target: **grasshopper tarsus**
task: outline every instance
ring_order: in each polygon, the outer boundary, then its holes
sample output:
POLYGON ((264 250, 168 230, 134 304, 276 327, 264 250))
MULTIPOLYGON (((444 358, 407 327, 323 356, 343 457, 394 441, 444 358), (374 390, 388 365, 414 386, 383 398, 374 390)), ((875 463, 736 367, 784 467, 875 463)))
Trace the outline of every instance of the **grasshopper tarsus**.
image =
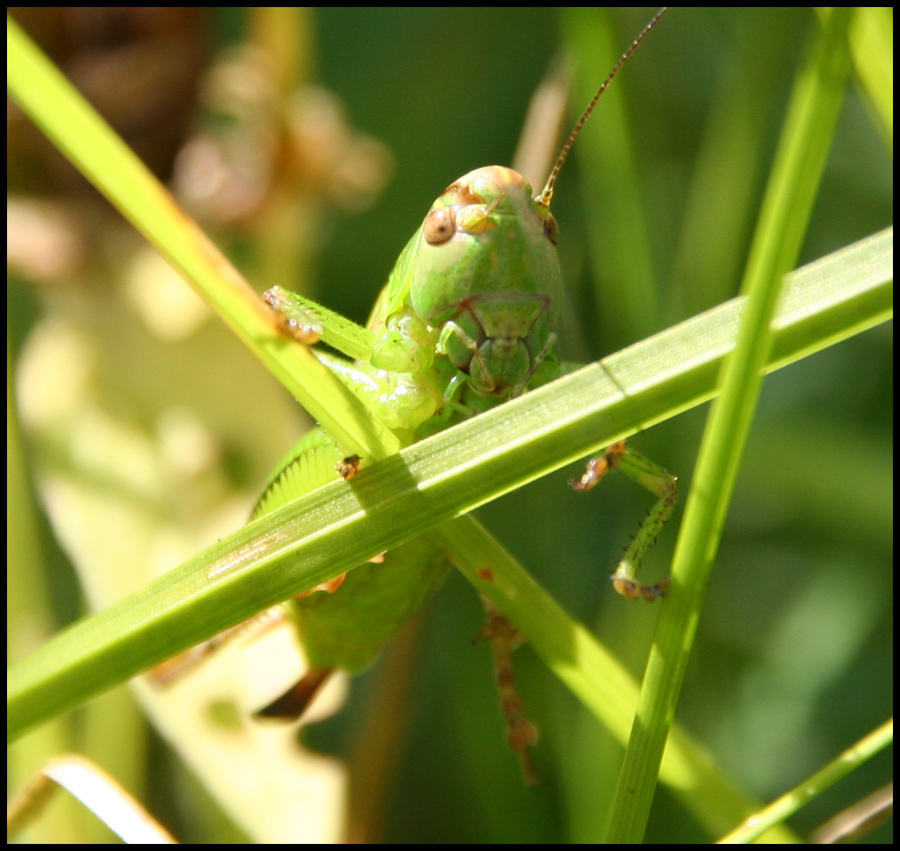
POLYGON ((277 288, 273 288, 263 293, 263 300, 270 310, 269 314, 274 325, 279 332, 306 346, 311 346, 320 341, 323 331, 322 325, 311 317, 300 318, 287 314, 284 298, 280 295, 277 288))
POLYGON ((666 577, 659 582, 651 586, 647 586, 632 577, 613 573, 610 578, 617 593, 629 600, 636 601, 641 599, 652 603, 657 599, 666 596, 670 583, 670 578, 666 577))
POLYGON ((586 492, 594 488, 603 478, 606 474, 617 469, 621 460, 627 452, 627 446, 625 441, 620 441, 606 448, 603 454, 589 460, 587 466, 586 471, 578 480, 570 480, 569 484, 576 492, 586 492))
POLYGON ((359 472, 361 461, 361 457, 356 454, 343 458, 336 466, 336 470, 341 477, 345 480, 352 479, 359 472))

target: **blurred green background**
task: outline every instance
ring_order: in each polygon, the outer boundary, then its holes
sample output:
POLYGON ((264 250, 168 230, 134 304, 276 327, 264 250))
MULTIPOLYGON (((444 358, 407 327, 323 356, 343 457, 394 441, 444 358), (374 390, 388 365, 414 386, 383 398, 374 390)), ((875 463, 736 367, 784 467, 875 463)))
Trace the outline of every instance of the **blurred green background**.
MULTIPOLYGON (((531 96, 551 65, 567 56, 574 78, 573 118, 654 9, 332 9, 296 13, 231 10, 89 26, 62 15, 12 12, 74 78, 110 85, 135 148, 155 130, 169 131, 143 155, 188 195, 202 180, 184 178, 185 163, 210 161, 184 154, 187 139, 214 139, 250 173, 242 203, 214 193, 186 205, 260 290, 277 283, 302 289, 331 307, 362 323, 402 248, 441 189, 473 167, 511 162, 531 96), (251 65, 222 65, 250 40, 270 52, 276 76, 319 84, 341 99, 348 124, 386 146, 358 151, 358 171, 348 177, 332 162, 310 179, 307 161, 276 141, 282 118, 255 102, 251 65), (143 88, 102 59, 124 44, 139 46, 151 82, 143 88), (241 121, 249 115, 269 120, 258 156, 241 121), (242 112, 226 99, 210 104, 211 81, 242 98, 242 112), (154 117, 141 127, 141 91, 158 95, 154 117)), ((823 765, 892 713, 892 326, 881 326, 767 378, 676 719, 706 744, 719 769, 748 795, 768 801, 823 765)), ((674 9, 647 39, 604 98, 565 168, 554 200, 568 300, 561 334, 564 357, 594 360, 735 295, 797 65, 816 21, 808 8, 762 9, 674 9), (597 178, 584 162, 595 150, 606 167, 597 178)), ((542 787, 526 790, 514 755, 507 751, 487 646, 471 643, 482 622, 481 603, 456 574, 405 637, 414 661, 404 666, 396 657, 356 680, 346 709, 305 733, 307 746, 347 757, 355 773, 348 807, 355 837, 388 842, 585 842, 598 841, 623 752, 525 646, 516 655, 518 685, 543 736, 534 754, 542 787), (371 705, 395 694, 389 753, 376 756, 371 705)), ((545 587, 640 677, 658 610, 619 599, 605 578, 649 506, 647 495, 615 477, 586 497, 572 493, 559 473, 479 510, 479 516, 545 587)), ((113 341, 97 336, 101 357, 128 371, 107 384, 106 400, 132 424, 152 422, 154 401, 176 393, 221 440, 221 479, 247 502, 302 424, 289 402, 255 365, 217 360, 238 345, 216 330, 167 357, 149 353, 123 330, 113 341), (150 359, 124 366, 125 355, 150 359)), ((46 317, 73 313, 96 333, 98 321, 84 316, 122 287, 111 271, 130 263, 136 240, 97 234, 125 230, 13 122, 8 145, 10 191, 17 202, 40 199, 81 220, 81 258, 50 278, 25 260, 13 262, 8 299, 13 356, 46 317)), ((891 224, 893 157, 862 95, 850 88, 802 257, 806 263, 891 224)), ((153 812, 184 841, 234 841, 172 752, 153 736, 131 770, 153 812)), ((635 446, 678 475, 685 494, 706 413, 705 406, 634 438, 635 446)), ((892 760, 884 753, 791 820, 801 835, 888 780, 892 760)), ((648 825, 648 842, 695 842, 710 839, 661 787, 648 825)), ((51 573, 56 614, 66 620, 79 614, 71 574, 51 573)), ((644 565, 648 576, 665 575, 681 511, 644 565)), ((40 475, 50 464, 45 440, 32 429, 29 458, 40 475)), ((63 562, 49 524, 39 526, 49 561, 63 562)), ((340 145, 312 132, 312 150, 340 145)), ((885 827, 867 841, 892 841, 885 827)))

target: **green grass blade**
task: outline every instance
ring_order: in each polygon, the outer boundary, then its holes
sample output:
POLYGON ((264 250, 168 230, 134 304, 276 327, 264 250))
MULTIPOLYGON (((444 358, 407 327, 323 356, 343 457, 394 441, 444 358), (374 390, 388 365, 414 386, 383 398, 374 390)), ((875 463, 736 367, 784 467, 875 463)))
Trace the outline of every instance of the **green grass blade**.
MULTIPOLYGON (((719 840, 719 844, 748 844, 757 839, 768 830, 778 825, 893 743, 893 719, 890 719, 852 746, 840 754, 826 766, 749 818, 738 828, 719 840)), ((834 837, 824 838, 818 830, 811 840, 814 844, 836 844, 834 837)), ((857 840, 861 835, 853 833, 843 835, 844 840, 851 838, 857 840)), ((886 820, 889 816, 884 808, 880 815, 886 820)))
POLYGON ((136 156, 9 16, 7 20, 8 82, 10 94, 44 133, 160 252, 205 299, 233 331, 318 421, 325 423, 348 450, 370 458, 385 457, 400 446, 394 435, 373 418, 360 400, 306 349, 276 331, 271 315, 249 284, 187 215, 136 156))
POLYGON ((671 592, 659 619, 631 738, 617 788, 607 840, 614 844, 641 842, 653 797, 656 776, 677 702, 734 487, 761 388, 763 368, 771 344, 772 322, 784 274, 799 254, 841 106, 850 64, 847 36, 852 10, 833 10, 799 74, 761 214, 743 285, 748 301, 735 352, 724 368, 721 396, 714 403, 700 453, 698 465, 674 559, 671 592))
POLYGON ((889 149, 893 151, 893 7, 858 7, 851 28, 851 47, 855 69, 889 149))

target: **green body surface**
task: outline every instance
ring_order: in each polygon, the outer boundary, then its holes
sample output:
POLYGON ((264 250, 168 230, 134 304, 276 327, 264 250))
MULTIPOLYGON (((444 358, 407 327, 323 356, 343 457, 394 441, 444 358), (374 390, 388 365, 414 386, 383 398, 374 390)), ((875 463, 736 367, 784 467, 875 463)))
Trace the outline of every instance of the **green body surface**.
MULTIPOLYGON (((440 585, 450 567, 446 557, 425 539, 417 539, 387 553, 382 563, 366 563, 349 572, 336 592, 321 590, 285 603, 288 614, 296 623, 310 666, 321 669, 337 667, 352 673, 362 671, 374 662, 383 644, 421 607, 440 585)), ((253 519, 288 501, 335 479, 337 466, 347 454, 321 427, 304 436, 294 448, 256 506, 253 519)))

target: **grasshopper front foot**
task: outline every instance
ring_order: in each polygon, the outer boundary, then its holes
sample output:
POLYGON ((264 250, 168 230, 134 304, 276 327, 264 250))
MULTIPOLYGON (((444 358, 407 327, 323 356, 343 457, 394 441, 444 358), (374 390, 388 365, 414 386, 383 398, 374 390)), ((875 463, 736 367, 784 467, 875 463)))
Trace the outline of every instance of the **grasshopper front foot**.
POLYGON ((336 468, 336 472, 346 481, 353 479, 360 470, 361 456, 354 454, 346 457, 337 463, 336 468))
POLYGON ((320 341, 323 333, 323 326, 312 313, 303 313, 297 306, 290 303, 285 297, 288 293, 279 287, 274 287, 263 293, 262 299, 270 309, 270 319, 278 331, 304 345, 309 346, 313 345, 320 341))
POLYGON ((628 600, 642 599, 651 602, 665 595, 669 585, 668 577, 653 585, 643 585, 635 576, 645 552, 655 541, 671 514, 677 500, 677 477, 673 476, 651 461, 628 448, 625 441, 620 441, 606 449, 602 455, 590 460, 582 479, 569 481, 575 491, 585 492, 595 487, 606 474, 615 470, 619 470, 659 498, 651 510, 611 576, 614 589, 628 600))

